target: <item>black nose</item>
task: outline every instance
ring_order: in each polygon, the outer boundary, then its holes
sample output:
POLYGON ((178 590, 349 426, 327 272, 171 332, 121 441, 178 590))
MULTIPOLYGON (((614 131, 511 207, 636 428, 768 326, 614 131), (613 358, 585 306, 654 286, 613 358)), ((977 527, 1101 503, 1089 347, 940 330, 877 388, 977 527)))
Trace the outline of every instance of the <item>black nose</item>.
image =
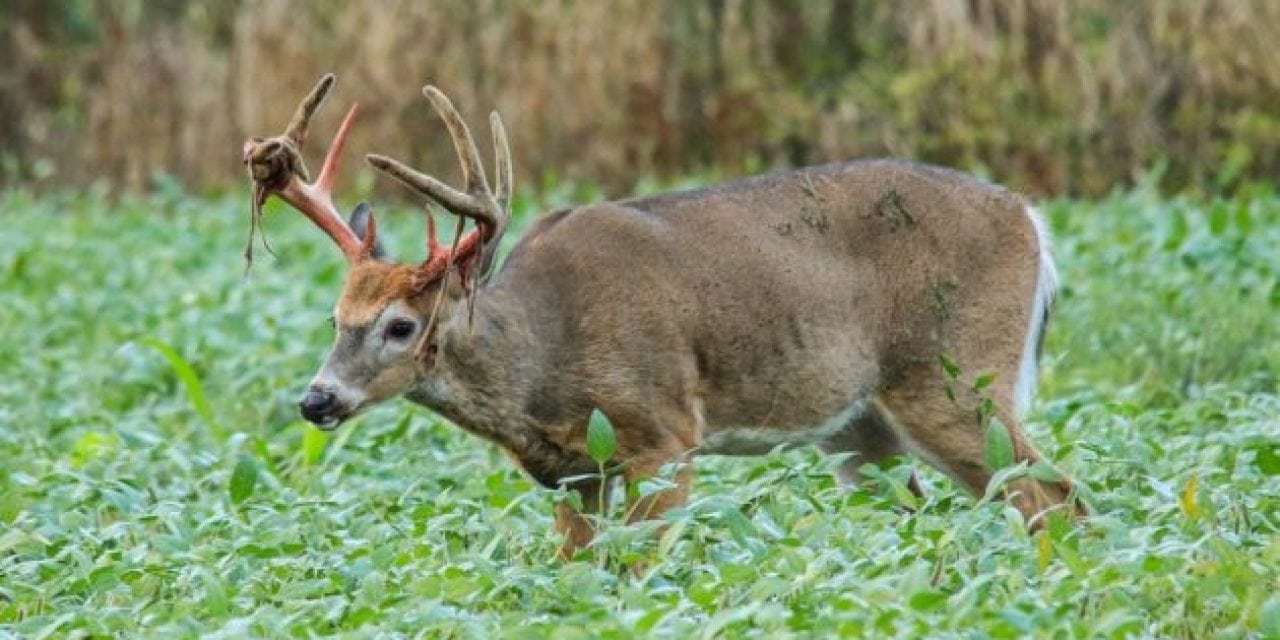
POLYGON ((336 397, 334 393, 322 389, 310 388, 298 403, 299 408, 303 417, 311 423, 320 423, 330 417, 336 403, 336 397))

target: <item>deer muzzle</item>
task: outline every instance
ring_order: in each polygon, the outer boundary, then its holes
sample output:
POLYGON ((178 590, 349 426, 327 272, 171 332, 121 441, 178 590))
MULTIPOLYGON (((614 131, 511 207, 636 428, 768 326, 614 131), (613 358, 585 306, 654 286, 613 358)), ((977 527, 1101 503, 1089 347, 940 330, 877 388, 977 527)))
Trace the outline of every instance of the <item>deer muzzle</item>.
POLYGON ((313 386, 299 399, 298 406, 302 417, 324 431, 336 428, 349 411, 339 400, 334 392, 321 387, 313 386))

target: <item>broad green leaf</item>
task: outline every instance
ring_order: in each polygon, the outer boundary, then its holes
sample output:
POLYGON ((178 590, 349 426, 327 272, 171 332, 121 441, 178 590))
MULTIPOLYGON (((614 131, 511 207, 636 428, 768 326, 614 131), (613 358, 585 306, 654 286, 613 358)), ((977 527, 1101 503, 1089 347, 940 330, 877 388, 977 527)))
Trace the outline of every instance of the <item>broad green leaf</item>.
POLYGON ((1060 482, 1066 478, 1057 468, 1047 461, 1039 460, 1029 468, 1028 473, 1031 477, 1044 482, 1060 482))
POLYGON ((1026 472, 1026 462, 1015 465, 1010 465, 995 471, 988 483, 983 496, 979 502, 986 503, 994 499, 1008 483, 1018 478, 1025 476, 1026 472))
POLYGON ((328 439, 328 435, 324 432, 315 428, 308 424, 304 424, 303 428, 302 447, 302 459, 304 464, 309 466, 314 465, 320 462, 323 456, 328 439))
POLYGON ((986 461, 989 468, 994 471, 1002 469, 1013 464, 1014 460, 1014 454, 1011 436, 1006 426, 997 417, 993 417, 988 421, 985 433, 985 447, 986 461))
POLYGON ((246 455, 241 455, 238 460, 233 470, 229 484, 229 493, 231 501, 235 504, 240 504, 252 495, 257 481, 258 470, 256 462, 250 457, 246 455))
POLYGON ((896 501, 901 505, 909 509, 915 510, 919 508, 919 499, 910 489, 908 485, 891 476, 891 474, 886 473, 881 476, 881 480, 885 481, 888 485, 896 501))
POLYGON ((751 522, 736 506, 728 505, 720 512, 722 522, 729 531, 736 541, 740 544, 746 545, 756 534, 754 526, 751 522))
POLYGON ((913 609, 919 611, 933 611, 939 609, 948 601, 949 595, 944 592, 935 590, 919 591, 912 595, 909 600, 909 606, 913 609))
POLYGON ((1255 466, 1266 475, 1271 476, 1280 475, 1280 445, 1271 444, 1259 446, 1255 449, 1255 466))
POLYGON ((95 460, 110 456, 112 451, 119 445, 119 438, 114 434, 95 431, 86 431, 76 441, 71 453, 71 460, 72 466, 79 468, 95 460))
POLYGON ((980 393, 990 386, 995 381, 995 374, 990 372, 979 374, 975 379, 973 385, 973 389, 975 393, 980 393))
POLYGON ((592 412, 587 429, 587 445, 588 453, 595 462, 603 464, 611 460, 616 452, 616 438, 612 425, 602 411, 597 409, 592 412))

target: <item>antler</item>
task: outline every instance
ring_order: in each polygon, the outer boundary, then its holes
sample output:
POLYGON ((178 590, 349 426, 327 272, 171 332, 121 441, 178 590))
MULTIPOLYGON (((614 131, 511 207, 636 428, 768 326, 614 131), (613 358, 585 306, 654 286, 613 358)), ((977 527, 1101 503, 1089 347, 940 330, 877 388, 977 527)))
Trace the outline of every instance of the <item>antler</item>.
POLYGON ((423 88, 423 93, 446 124, 462 167, 465 187, 460 191, 432 177, 419 172, 396 160, 376 154, 365 156, 368 163, 430 198, 447 210, 459 216, 459 232, 464 218, 475 220, 477 229, 462 237, 456 234, 452 248, 445 250, 436 240, 434 222, 428 209, 428 258, 419 268, 419 278, 428 283, 440 277, 453 265, 459 264, 466 268, 471 257, 480 251, 479 276, 487 273, 497 246, 506 228, 509 218, 508 210, 513 184, 511 157, 506 132, 496 111, 490 114, 490 124, 493 136, 497 178, 496 189, 490 189, 475 142, 467 126, 449 99, 436 87, 428 85, 423 88))
POLYGON ((357 111, 357 104, 351 107, 341 124, 325 156, 321 171, 315 182, 308 184, 309 178, 301 153, 311 119, 334 85, 336 77, 331 73, 323 76, 309 94, 302 100, 282 135, 269 138, 251 138, 244 143, 242 156, 253 184, 253 194, 249 240, 245 252, 246 262, 252 264, 252 246, 254 230, 261 226, 262 206, 271 194, 278 195, 320 228, 337 244, 349 261, 356 262, 372 255, 376 246, 376 224, 371 213, 366 235, 363 242, 343 219, 332 200, 332 191, 340 165, 340 157, 357 111))

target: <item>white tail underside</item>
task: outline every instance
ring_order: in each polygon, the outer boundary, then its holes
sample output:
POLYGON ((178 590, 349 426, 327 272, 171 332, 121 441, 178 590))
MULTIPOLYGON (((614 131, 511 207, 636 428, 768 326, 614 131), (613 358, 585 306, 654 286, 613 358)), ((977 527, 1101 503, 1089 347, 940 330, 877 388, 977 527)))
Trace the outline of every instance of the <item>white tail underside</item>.
POLYGON ((1024 412, 1029 408, 1035 390, 1038 367, 1038 344, 1042 333, 1045 329, 1044 324, 1057 287, 1057 274, 1050 249, 1049 235, 1046 226, 1039 213, 1034 207, 1027 205, 1026 212, 1035 230, 1038 246, 1039 269, 1034 294, 1033 306, 1015 390, 1015 395, 1018 412, 1024 412))

